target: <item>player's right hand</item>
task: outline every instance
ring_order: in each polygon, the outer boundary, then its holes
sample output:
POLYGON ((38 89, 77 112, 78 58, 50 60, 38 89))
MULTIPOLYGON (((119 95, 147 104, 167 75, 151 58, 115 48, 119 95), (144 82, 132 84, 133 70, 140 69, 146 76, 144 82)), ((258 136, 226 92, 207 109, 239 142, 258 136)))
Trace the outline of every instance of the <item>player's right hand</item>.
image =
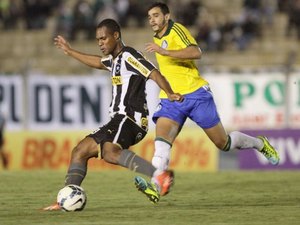
POLYGON ((70 45, 62 36, 58 35, 58 36, 54 38, 54 43, 56 47, 62 49, 66 55, 70 55, 69 54, 71 47, 70 45))
POLYGON ((168 94, 168 99, 171 101, 175 101, 182 102, 184 98, 185 97, 178 93, 174 93, 169 95, 168 94))

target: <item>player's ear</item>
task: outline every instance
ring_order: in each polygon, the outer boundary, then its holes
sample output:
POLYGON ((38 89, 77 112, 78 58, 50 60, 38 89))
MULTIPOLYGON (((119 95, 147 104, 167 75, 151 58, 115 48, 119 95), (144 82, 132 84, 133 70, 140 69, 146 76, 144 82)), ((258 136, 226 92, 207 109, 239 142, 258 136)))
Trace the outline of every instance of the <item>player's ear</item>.
POLYGON ((165 19, 168 20, 170 19, 170 14, 169 13, 165 15, 165 19))
POLYGON ((114 36, 115 40, 120 40, 120 33, 118 32, 114 32, 114 36))

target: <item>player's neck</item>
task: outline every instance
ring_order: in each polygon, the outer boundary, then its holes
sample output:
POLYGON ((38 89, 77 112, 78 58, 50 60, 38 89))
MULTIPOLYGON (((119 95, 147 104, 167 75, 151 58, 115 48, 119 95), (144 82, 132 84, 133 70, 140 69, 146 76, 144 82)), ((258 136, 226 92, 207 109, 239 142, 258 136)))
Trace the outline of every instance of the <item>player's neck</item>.
POLYGON ((161 30, 156 33, 156 36, 160 38, 165 34, 167 30, 169 25, 169 21, 167 21, 164 25, 161 30))
POLYGON ((113 52, 113 55, 112 53, 113 58, 115 58, 122 52, 124 47, 125 47, 125 45, 121 40, 120 42, 116 47, 113 52))

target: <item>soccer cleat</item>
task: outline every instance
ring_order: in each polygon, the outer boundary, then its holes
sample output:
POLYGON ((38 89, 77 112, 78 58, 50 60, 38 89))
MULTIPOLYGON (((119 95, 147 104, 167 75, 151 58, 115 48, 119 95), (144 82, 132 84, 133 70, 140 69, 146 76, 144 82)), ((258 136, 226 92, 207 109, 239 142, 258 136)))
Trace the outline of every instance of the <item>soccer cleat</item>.
POLYGON ((261 136, 256 137, 262 140, 264 145, 262 149, 260 151, 268 160, 271 164, 276 165, 278 165, 280 159, 278 154, 275 149, 269 142, 267 138, 268 137, 262 136, 261 136))
POLYGON ((42 209, 44 211, 56 211, 61 210, 61 208, 58 203, 55 203, 51 205, 42 209))
POLYGON ((135 179, 135 185, 137 189, 146 195, 151 202, 156 203, 159 201, 160 197, 160 195, 155 185, 155 184, 147 182, 146 180, 139 176, 136 176, 135 179))
POLYGON ((161 174, 156 177, 155 176, 155 181, 156 181, 160 188, 160 195, 163 196, 168 194, 170 190, 174 183, 174 172, 171 170, 167 170, 169 171, 165 171, 161 174))

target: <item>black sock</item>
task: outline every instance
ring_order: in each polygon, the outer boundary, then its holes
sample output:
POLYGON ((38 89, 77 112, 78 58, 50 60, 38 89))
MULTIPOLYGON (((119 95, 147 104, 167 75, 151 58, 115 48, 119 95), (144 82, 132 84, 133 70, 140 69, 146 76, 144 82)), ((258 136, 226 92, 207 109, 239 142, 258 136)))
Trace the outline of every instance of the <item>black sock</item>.
POLYGON ((65 185, 74 184, 80 186, 82 182, 86 175, 87 171, 87 166, 86 164, 76 163, 72 163, 69 168, 65 179, 65 185))
POLYGON ((149 177, 152 177, 154 172, 156 171, 156 168, 148 161, 140 157, 131 151, 126 149, 122 150, 120 158, 118 164, 129 169, 134 171, 145 175, 149 177))

